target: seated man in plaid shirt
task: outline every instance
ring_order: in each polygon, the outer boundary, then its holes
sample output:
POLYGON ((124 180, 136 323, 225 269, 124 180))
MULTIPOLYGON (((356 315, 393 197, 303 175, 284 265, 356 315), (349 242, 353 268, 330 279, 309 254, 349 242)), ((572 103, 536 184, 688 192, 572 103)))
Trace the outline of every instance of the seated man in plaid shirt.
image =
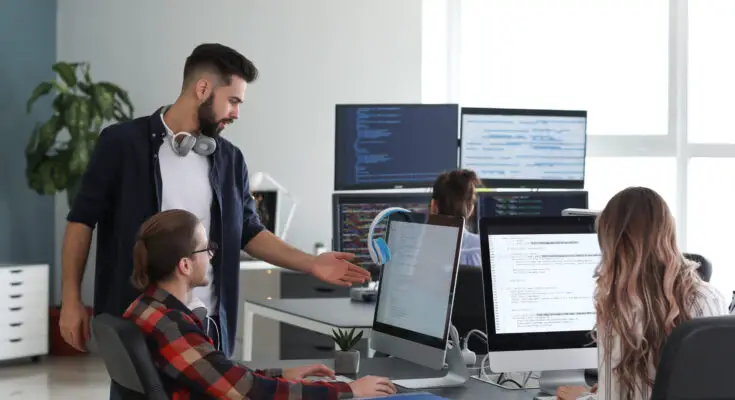
POLYGON ((193 287, 207 284, 207 269, 217 247, 214 243, 208 241, 204 228, 195 215, 183 210, 168 210, 155 215, 145 222, 139 231, 134 249, 133 284, 144 293, 132 303, 123 316, 135 322, 147 336, 149 346, 167 391, 173 400, 198 399, 292 399, 335 399, 382 396, 395 393, 395 387, 387 378, 365 377, 350 383, 334 382, 312 382, 303 379, 312 376, 325 376, 334 378, 334 372, 321 364, 282 370, 269 370, 255 371, 230 360, 213 346, 213 341, 207 336, 203 322, 184 304, 190 304, 193 287))

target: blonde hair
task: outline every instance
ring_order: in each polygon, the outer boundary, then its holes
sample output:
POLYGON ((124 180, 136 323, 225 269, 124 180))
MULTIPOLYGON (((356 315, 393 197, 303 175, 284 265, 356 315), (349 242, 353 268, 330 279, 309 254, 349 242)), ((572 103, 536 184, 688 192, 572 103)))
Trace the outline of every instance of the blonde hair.
MULTIPOLYGON (((697 283, 701 281, 693 265, 685 260, 677 245, 674 219, 665 201, 653 190, 641 187, 631 187, 620 192, 611 199, 598 218, 597 227, 602 259, 596 274, 597 285, 594 299, 597 317, 598 341, 613 337, 620 337, 620 358, 618 364, 613 366, 613 372, 620 384, 626 398, 631 398, 636 392, 645 393, 652 388, 654 376, 650 376, 650 368, 658 364, 663 346, 674 327, 691 318, 690 311, 695 298, 697 283)), ((611 346, 606 346, 604 356, 611 360, 611 346)))

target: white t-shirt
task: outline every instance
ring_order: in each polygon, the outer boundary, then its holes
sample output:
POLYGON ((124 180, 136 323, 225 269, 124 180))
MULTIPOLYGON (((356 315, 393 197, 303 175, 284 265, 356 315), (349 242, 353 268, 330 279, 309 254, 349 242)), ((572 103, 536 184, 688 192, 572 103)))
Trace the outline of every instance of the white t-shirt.
MULTIPOLYGON (((163 114, 160 115, 167 132, 167 136, 159 149, 159 157, 162 185, 162 211, 173 209, 181 209, 189 211, 199 218, 209 237, 213 192, 209 178, 210 165, 207 158, 192 151, 183 157, 176 154, 171 147, 171 141, 173 137, 173 133, 163 119, 163 114)), ((208 273, 210 285, 193 289, 193 296, 198 297, 208 309, 210 315, 218 314, 216 307, 217 300, 212 287, 213 274, 210 266, 208 273)))

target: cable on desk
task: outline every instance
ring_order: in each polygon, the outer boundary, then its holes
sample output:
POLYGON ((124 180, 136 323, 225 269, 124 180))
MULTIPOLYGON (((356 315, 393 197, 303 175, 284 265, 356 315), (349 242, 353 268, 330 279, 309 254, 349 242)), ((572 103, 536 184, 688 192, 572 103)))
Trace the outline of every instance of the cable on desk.
POLYGON ((464 340, 462 348, 464 349, 468 349, 468 344, 469 340, 472 335, 475 335, 482 340, 486 344, 488 343, 488 339, 486 333, 482 331, 477 329, 472 329, 474 330, 469 331, 465 337, 464 340))
POLYGON ((503 385, 507 383, 512 383, 516 385, 519 389, 523 389, 523 386, 514 380, 512 379, 507 379, 500 381, 498 384, 502 386, 503 385))

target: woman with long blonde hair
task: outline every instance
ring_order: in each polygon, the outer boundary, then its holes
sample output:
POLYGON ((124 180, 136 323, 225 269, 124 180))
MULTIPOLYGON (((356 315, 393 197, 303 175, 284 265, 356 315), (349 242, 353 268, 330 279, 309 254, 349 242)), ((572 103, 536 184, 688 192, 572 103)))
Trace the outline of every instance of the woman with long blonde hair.
POLYGON ((649 399, 656 373, 656 369, 665 341, 675 327, 688 319, 728 314, 724 297, 713 287, 701 279, 696 270, 698 265, 685 259, 677 246, 674 219, 664 199, 650 188, 632 187, 620 192, 611 199, 597 220, 597 228, 602 257, 596 275, 596 288, 594 299, 597 316, 595 337, 598 347, 598 383, 595 394, 586 393, 586 388, 562 387, 557 394, 560 399, 596 398, 610 400, 636 400, 649 399))

